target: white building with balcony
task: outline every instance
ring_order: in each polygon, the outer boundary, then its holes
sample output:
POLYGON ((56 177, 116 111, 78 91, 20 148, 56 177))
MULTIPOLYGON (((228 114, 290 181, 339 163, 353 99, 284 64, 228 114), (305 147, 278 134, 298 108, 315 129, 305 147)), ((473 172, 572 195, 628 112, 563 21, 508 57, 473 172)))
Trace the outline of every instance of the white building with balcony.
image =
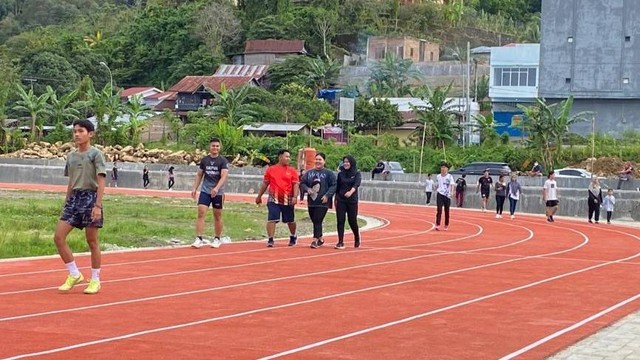
POLYGON ((496 130, 499 134, 506 133, 513 137, 519 137, 524 135, 519 125, 522 121, 523 112, 517 105, 532 104, 538 96, 538 91, 540 56, 540 44, 510 44, 505 46, 491 48, 490 69, 490 81, 489 96, 492 102, 493 115, 496 123, 501 124, 496 130))

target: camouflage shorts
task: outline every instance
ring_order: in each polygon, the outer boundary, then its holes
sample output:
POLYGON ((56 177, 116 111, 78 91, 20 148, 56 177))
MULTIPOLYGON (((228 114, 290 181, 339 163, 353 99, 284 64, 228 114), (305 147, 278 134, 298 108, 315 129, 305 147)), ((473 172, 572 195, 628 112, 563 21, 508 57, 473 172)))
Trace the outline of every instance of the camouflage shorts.
POLYGON ((60 219, 61 220, 65 221, 75 228, 81 229, 88 227, 103 228, 104 212, 100 219, 92 222, 92 212, 96 201, 97 193, 93 191, 74 190, 65 204, 60 219))

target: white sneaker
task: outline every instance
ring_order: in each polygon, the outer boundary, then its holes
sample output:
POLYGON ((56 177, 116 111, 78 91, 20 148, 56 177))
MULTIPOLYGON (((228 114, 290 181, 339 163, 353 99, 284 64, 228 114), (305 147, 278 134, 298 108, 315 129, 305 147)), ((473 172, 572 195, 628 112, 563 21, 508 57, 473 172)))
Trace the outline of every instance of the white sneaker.
POLYGON ((486 208, 482 208, 482 211, 483 213, 486 212, 486 208))
POLYGON ((202 247, 204 245, 206 245, 210 243, 209 240, 203 239, 196 237, 195 241, 192 243, 191 247, 198 249, 202 247))
POLYGON ((500 216, 499 214, 495 214, 497 215, 495 216, 497 219, 501 217, 500 216))
POLYGON ((214 248, 218 248, 220 247, 222 243, 220 239, 218 238, 214 238, 213 242, 211 242, 211 247, 214 248))
POLYGON ((510 218, 512 220, 516 217, 513 215, 511 215, 510 218))

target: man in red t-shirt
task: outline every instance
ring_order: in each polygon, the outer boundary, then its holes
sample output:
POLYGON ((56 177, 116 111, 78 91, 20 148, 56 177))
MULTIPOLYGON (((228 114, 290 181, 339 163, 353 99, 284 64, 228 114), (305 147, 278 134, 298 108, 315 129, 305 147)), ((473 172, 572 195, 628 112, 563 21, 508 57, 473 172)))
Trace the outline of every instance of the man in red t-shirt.
POLYGON ((274 246, 274 238, 276 223, 280 221, 287 224, 290 231, 289 246, 295 246, 297 242, 296 228, 294 208, 299 194, 299 176, 297 170, 289 165, 290 159, 290 151, 282 149, 278 153, 278 163, 269 167, 264 174, 264 180, 261 186, 255 201, 258 205, 262 203, 262 196, 268 188, 268 199, 267 203, 268 213, 268 218, 266 228, 269 239, 267 245, 269 248, 274 246))

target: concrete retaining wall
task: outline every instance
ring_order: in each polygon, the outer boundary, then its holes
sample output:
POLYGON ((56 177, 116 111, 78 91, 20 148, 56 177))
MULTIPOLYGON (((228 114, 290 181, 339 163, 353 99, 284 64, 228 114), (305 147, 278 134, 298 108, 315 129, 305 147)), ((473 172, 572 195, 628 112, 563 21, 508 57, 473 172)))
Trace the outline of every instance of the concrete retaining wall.
MULTIPOLYGON (((0 167, 0 182, 11 183, 37 183, 67 185, 67 180, 63 175, 63 164, 39 160, 31 161, 21 160, 23 164, 8 163, 3 158, 0 167)), ((364 180, 360 191, 361 200, 381 202, 413 204, 424 204, 425 198, 423 185, 416 182, 384 181, 374 181, 364 180)), ((587 207, 587 193, 586 186, 576 189, 570 189, 563 185, 563 181, 558 181, 560 200, 559 215, 586 217, 587 207)), ((246 169, 243 176, 241 168, 233 168, 225 191, 236 193, 254 193, 258 190, 262 180, 261 169, 246 169), (250 171, 256 174, 246 174, 250 171)), ((525 185, 522 198, 518 205, 518 211, 528 213, 543 213, 544 209, 541 199, 543 179, 522 177, 521 181, 525 185), (540 182, 529 186, 526 179, 540 182)), ((640 221, 640 191, 616 191, 617 203, 613 218, 622 218, 640 221)), ((142 188, 141 172, 142 164, 126 164, 120 166, 118 186, 123 187, 142 188)), ((196 169, 192 166, 177 166, 175 190, 187 191, 191 189, 196 169)), ((167 165, 150 165, 150 189, 167 189, 166 171, 167 165)), ((480 198, 475 192, 475 187, 471 186, 465 197, 465 208, 480 208, 480 198)), ((495 209, 495 200, 492 194, 489 209, 495 209)), ((467 176, 468 184, 475 184, 475 177, 467 176)), ((365 173, 362 178, 369 179, 371 175, 365 173)), ((504 207, 508 209, 508 201, 504 207)))

